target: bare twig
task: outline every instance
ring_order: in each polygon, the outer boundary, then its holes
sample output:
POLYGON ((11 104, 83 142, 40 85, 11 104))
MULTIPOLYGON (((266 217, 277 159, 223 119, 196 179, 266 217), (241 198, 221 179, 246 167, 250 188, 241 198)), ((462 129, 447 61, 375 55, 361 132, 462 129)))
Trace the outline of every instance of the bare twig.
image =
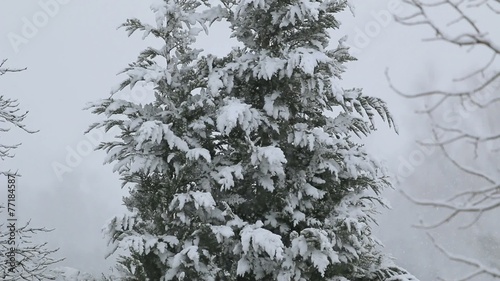
MULTIPOLYGON (((428 234, 428 236, 436 248, 449 259, 456 262, 470 266, 472 269, 470 273, 463 277, 459 279, 454 279, 457 281, 469 281, 478 276, 482 275, 486 275, 495 278, 500 278, 500 272, 496 269, 485 266, 482 262, 466 257, 460 256, 452 253, 448 251, 442 246, 438 244, 432 235, 428 234)), ((441 277, 440 280, 446 280, 441 277)))
MULTIPOLYGON (((35 133, 38 131, 29 130, 23 123, 28 113, 27 111, 23 113, 19 113, 19 104, 17 100, 4 97, 3 95, 0 95, 0 124, 5 124, 13 126, 18 128, 28 133, 35 133)), ((20 143, 8 145, 6 144, 0 144, 0 159, 10 158, 14 156, 11 151, 19 147, 20 143)), ((8 68, 4 66, 7 60, 5 59, 0 62, 0 76, 4 75, 11 72, 19 72, 24 70, 27 68, 21 69, 16 69, 8 68)), ((0 132, 6 132, 10 131, 10 127, 0 127, 0 132)))
MULTIPOLYGON (((403 0, 410 8, 407 15, 395 16, 397 22, 409 26, 425 26, 433 32, 433 36, 424 41, 430 42, 441 41, 458 48, 467 47, 465 55, 472 49, 480 49, 489 59, 479 67, 453 80, 451 82, 469 84, 469 89, 454 91, 443 89, 434 89, 410 94, 394 85, 386 70, 386 76, 390 87, 399 95, 413 99, 425 99, 431 101, 430 105, 416 112, 428 116, 431 121, 434 141, 420 143, 429 146, 436 146, 449 162, 463 175, 474 180, 476 184, 468 187, 463 191, 454 191, 446 200, 432 199, 422 200, 403 192, 404 197, 418 205, 442 209, 446 213, 436 221, 429 223, 425 222, 416 226, 422 228, 434 228, 442 226, 454 219, 466 215, 471 215, 472 219, 459 228, 470 228, 486 213, 500 208, 500 170, 485 169, 484 162, 490 152, 488 146, 500 142, 499 128, 490 128, 491 132, 477 132, 476 128, 467 127, 471 122, 484 123, 481 117, 498 111, 497 101, 500 101, 500 72, 498 61, 500 54, 500 42, 494 42, 499 39, 489 35, 498 33, 495 26, 499 26, 500 0, 425 0, 403 0), (453 20, 446 22, 442 19, 433 16, 432 9, 448 9, 453 20), (488 15, 497 20, 497 24, 480 25, 479 11, 483 15, 488 15), (452 110, 460 120, 452 123, 439 119, 452 110), (459 23, 461 31, 454 27, 459 23), (489 31, 484 28, 489 26, 493 27, 489 31), (455 109, 461 105, 463 110, 455 109)), ((486 275, 492 278, 500 278, 500 272, 496 269, 487 267, 480 262, 466 257, 461 257, 450 253, 430 236, 435 246, 452 261, 471 266, 471 272, 457 280, 471 280, 481 275, 486 275)), ((491 163, 490 166, 496 167, 498 163, 491 163)))

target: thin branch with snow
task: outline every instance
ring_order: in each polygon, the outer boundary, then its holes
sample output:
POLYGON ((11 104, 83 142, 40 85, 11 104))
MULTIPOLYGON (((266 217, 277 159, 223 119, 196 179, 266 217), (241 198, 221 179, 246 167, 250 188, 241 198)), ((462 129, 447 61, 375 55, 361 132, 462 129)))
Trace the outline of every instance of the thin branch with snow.
MULTIPOLYGON (((428 116, 431 121, 433 141, 421 142, 422 145, 437 147, 444 157, 450 163, 464 176, 474 180, 474 184, 463 190, 457 190, 445 199, 419 199, 403 191, 403 195, 415 204, 446 210, 445 214, 433 222, 422 223, 417 227, 426 228, 434 228, 442 226, 459 217, 472 216, 472 220, 462 225, 461 229, 471 227, 488 212, 500 209, 500 171, 490 167, 497 167, 494 145, 500 146, 500 129, 494 121, 485 129, 485 119, 498 111, 498 101, 500 101, 500 42, 496 32, 500 10, 500 0, 403 0, 410 9, 407 15, 395 16, 397 22, 407 26, 424 26, 431 30, 433 37, 423 40, 429 42, 442 42, 459 49, 465 47, 464 57, 473 49, 482 51, 488 59, 479 67, 451 80, 457 86, 454 90, 442 89, 434 89, 410 94, 393 83, 386 71, 387 79, 391 88, 398 94, 404 97, 414 99, 423 99, 430 101, 430 105, 416 112, 428 116), (482 20, 489 15, 496 23, 482 24, 482 20), (453 121, 444 117, 453 115, 453 121), (441 15, 451 16, 451 20, 441 15)), ((462 277, 458 281, 471 280, 481 275, 486 275, 492 278, 500 278, 500 272, 496 269, 485 266, 482 262, 452 254, 430 237, 435 246, 449 259, 472 267, 471 272, 462 277)))
MULTIPOLYGON (((38 131, 29 130, 23 123, 29 111, 23 113, 19 112, 20 110, 18 100, 14 99, 7 98, 3 95, 0 95, 0 124, 7 125, 0 128, 0 132, 7 132, 11 130, 10 126, 16 127, 28 133, 35 133, 38 131)), ((10 158, 14 157, 11 151, 19 147, 20 143, 16 144, 0 144, 0 159, 10 158)), ((6 59, 5 59, 0 62, 0 76, 7 74, 7 73, 18 72, 25 70, 27 68, 21 69, 14 69, 5 67, 6 59)))
MULTIPOLYGON (((468 281, 472 279, 481 275, 487 275, 494 278, 500 278, 500 272, 496 269, 489 267, 478 261, 468 257, 465 257, 454 254, 445 249, 443 246, 436 242, 435 238, 432 235, 428 234, 428 236, 433 243, 435 247, 449 259, 456 262, 467 265, 472 267, 472 271, 466 275, 459 279, 454 279, 457 281, 468 281)), ((441 278, 438 279, 445 281, 447 279, 441 278)))

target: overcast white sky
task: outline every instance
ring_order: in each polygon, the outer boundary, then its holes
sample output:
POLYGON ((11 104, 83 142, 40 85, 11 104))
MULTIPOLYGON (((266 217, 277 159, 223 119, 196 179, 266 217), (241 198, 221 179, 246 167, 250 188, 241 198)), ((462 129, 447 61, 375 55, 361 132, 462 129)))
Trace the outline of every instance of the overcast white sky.
MULTIPOLYGON (((32 225, 54 228, 53 232, 37 239, 49 241, 50 247, 60 247, 59 255, 67 259, 61 264, 92 273, 104 272, 113 264, 113 260, 104 261, 105 245, 100 229, 113 215, 122 212, 121 197, 126 194, 110 166, 103 166, 104 152, 93 152, 78 159, 70 158, 77 163, 61 176, 54 172, 54 165, 66 165, 70 152, 85 148, 89 140, 83 133, 96 117, 82 110, 87 102, 107 97, 110 91, 121 79, 116 74, 133 61, 145 43, 140 36, 127 37, 124 31, 115 29, 126 19, 132 17, 152 19, 149 9, 149 1, 100 1, 96 0, 78 1, 0 1, 0 59, 8 58, 8 66, 29 68, 24 72, 2 76, 0 84, 0 94, 19 99, 22 109, 31 111, 25 123, 32 129, 41 130, 32 136, 17 130, 2 136, 2 142, 12 143, 22 141, 23 145, 16 152, 16 158, 1 162, 1 169, 19 170, 22 175, 18 193, 20 204, 18 214, 21 219, 32 219, 32 225), (55 2, 58 8, 49 17, 40 3, 55 2), (32 23, 37 30, 30 30, 28 22, 32 23), (20 42, 17 36, 21 36, 26 39, 20 42)), ((400 128, 399 136, 384 128, 368 139, 367 147, 378 157, 385 160, 394 173, 400 162, 414 147, 413 140, 420 126, 407 101, 390 92, 383 74, 386 67, 392 69, 395 81, 408 89, 417 90, 444 70, 438 68, 433 72, 425 70, 430 66, 439 67, 432 63, 434 58, 427 55, 434 46, 421 43, 420 39, 428 34, 423 29, 403 27, 395 23, 377 23, 375 14, 388 8, 388 1, 356 1, 356 19, 346 12, 341 16, 344 24, 335 36, 351 35, 350 44, 361 48, 356 53, 359 61, 349 64, 345 79, 345 87, 363 87, 366 94, 386 98, 400 128), (372 24, 372 35, 366 37, 366 47, 354 42, 357 35, 372 24)), ((377 234, 403 266, 424 280, 433 276, 438 256, 423 233, 410 228, 410 224, 415 223, 419 213, 396 194, 388 193, 389 199, 393 199, 394 211, 384 211, 377 234)), ((224 25, 220 25, 198 44, 208 51, 221 55, 231 48, 224 25)), ((446 68, 454 68, 453 58, 447 60, 446 68)), ((411 186, 412 176, 401 186, 411 186)), ((379 127, 386 126, 380 120, 379 127)))

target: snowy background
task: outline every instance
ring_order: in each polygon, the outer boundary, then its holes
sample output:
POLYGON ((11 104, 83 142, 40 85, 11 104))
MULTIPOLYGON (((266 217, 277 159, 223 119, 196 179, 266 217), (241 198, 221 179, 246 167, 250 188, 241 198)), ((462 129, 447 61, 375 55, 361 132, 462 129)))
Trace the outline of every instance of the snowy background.
MULTIPOLYGON (((22 175, 18 189, 19 202, 18 217, 24 220, 32 219, 32 225, 54 228, 53 232, 37 236, 36 240, 49 242, 50 247, 60 247, 58 255, 67 259, 60 264, 95 274, 108 271, 114 259, 104 260, 106 245, 100 230, 113 215, 122 212, 121 198, 127 191, 121 190, 117 175, 113 174, 110 166, 103 166, 104 153, 89 151, 100 135, 88 136, 82 134, 96 118, 83 109, 87 102, 107 97, 110 91, 122 79, 116 74, 133 61, 140 50, 147 45, 138 35, 128 38, 124 30, 115 30, 125 19, 133 17, 151 19, 148 3, 144 1, 97 1, 42 0, 38 1, 1 1, 0 6, 0 59, 6 58, 8 67, 28 68, 25 72, 3 76, 0 85, 0 93, 18 99, 22 109, 31 111, 25 123, 32 129, 41 130, 32 136, 16 130, 2 137, 2 142, 11 143, 22 141, 23 145, 16 151, 16 157, 2 162, 1 170, 18 170, 22 175)), ((405 12, 403 7, 397 0, 372 2, 356 1, 356 18, 348 12, 342 14, 342 28, 334 34, 335 39, 347 34, 358 61, 349 63, 344 79, 344 87, 363 87, 365 94, 381 97, 387 101, 400 129, 398 136, 381 122, 378 131, 367 139, 366 144, 370 152, 385 162, 389 169, 399 180, 397 187, 417 196, 431 197, 468 182, 462 178, 436 153, 426 152, 416 144, 415 140, 430 137, 426 121, 414 112, 421 101, 408 100, 398 96, 389 88, 383 72, 388 68, 395 83, 402 88, 412 92, 448 83, 450 70, 459 71, 474 66, 476 61, 481 60, 481 53, 471 57, 466 61, 443 46, 424 43, 420 40, 429 35, 429 30, 402 26, 381 16, 388 11, 405 12), (427 155, 420 160, 417 155, 427 155)), ((412 228, 422 218, 432 218, 438 210, 423 209, 412 204, 396 191, 387 191, 386 195, 393 208, 380 215, 376 234, 402 266, 422 280, 434 280, 440 274, 451 272, 460 273, 461 266, 450 262, 435 249, 423 230, 412 228)), ((469 232, 458 231, 453 224, 432 232, 437 239, 446 246, 463 254, 496 258, 488 235, 494 236, 495 226, 480 222, 473 235, 481 238, 472 240, 469 232)), ((216 30, 198 42, 205 51, 221 55, 227 52, 233 43, 227 39, 228 31, 222 23, 216 30)), ((132 97, 142 100, 147 93, 131 92, 132 97)))

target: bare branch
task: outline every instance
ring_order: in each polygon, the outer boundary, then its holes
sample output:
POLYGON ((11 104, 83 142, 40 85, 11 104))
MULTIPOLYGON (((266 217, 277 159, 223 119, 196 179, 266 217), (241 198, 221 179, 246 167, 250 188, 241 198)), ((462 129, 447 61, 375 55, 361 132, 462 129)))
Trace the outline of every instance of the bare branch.
MULTIPOLYGON (((387 80, 392 90, 401 96, 413 99, 427 99, 433 102, 417 113, 426 115, 430 119, 434 141, 419 143, 428 146, 436 146, 448 162, 460 171, 460 174, 474 180, 475 184, 463 190, 453 192, 447 199, 418 199, 402 191, 408 200, 418 205, 442 209, 447 212, 432 223, 424 222, 416 226, 422 228, 437 228, 462 215, 470 215, 472 219, 459 228, 470 228, 487 212, 500 208, 500 170, 486 169, 484 161, 492 158, 489 145, 500 143, 500 132, 497 123, 491 125, 488 132, 479 130, 470 124, 481 124, 487 121, 482 118, 498 111, 497 104, 500 99, 500 72, 498 61, 500 54, 500 42, 494 42, 499 39, 490 35, 496 35, 500 10, 500 0, 428 0, 424 2, 417 0, 403 0, 411 8, 407 15, 396 16, 397 22, 409 26, 425 26, 433 32, 432 37, 424 40, 430 42, 441 41, 455 47, 467 47, 465 55, 473 49, 483 51, 488 59, 482 66, 452 80, 452 82, 461 83, 469 87, 453 91, 437 89, 409 94, 395 86, 386 71, 387 80), (490 25, 492 29, 488 31, 486 26, 480 24, 479 10, 483 16, 489 15, 498 22, 490 25), (447 22, 430 11, 438 9, 446 9, 451 12, 452 19, 447 22), (444 114, 449 113, 453 108, 461 122, 445 122, 444 114), (460 22, 460 31, 455 27, 460 22)), ((429 236, 438 249, 451 260, 470 266, 472 269, 469 273, 457 280, 467 281, 482 275, 492 278, 500 278, 500 272, 496 269, 487 267, 480 262, 466 257, 462 257, 452 254, 436 243, 432 236, 429 236)), ((489 165, 496 168, 499 164, 494 162, 489 165)))
POLYGON ((10 72, 18 72, 28 69, 26 68, 21 69, 17 69, 5 68, 3 67, 7 60, 8 59, 3 59, 0 63, 0 76, 10 72))
MULTIPOLYGON (((486 275, 495 278, 500 278, 500 272, 496 269, 485 266, 484 264, 476 260, 470 258, 457 255, 449 252, 444 247, 437 243, 433 236, 428 233, 428 236, 436 248, 449 259, 456 262, 467 265, 472 267, 472 272, 462 278, 455 280, 460 281, 469 281, 478 276, 482 275, 486 275)), ((440 278, 442 280, 446 279, 440 278)))
POLYGON ((470 73, 465 76, 458 78, 453 79, 454 82, 457 82, 466 80, 473 77, 474 76, 479 74, 483 74, 484 76, 484 73, 493 63, 496 59, 497 58, 497 54, 495 52, 493 55, 492 53, 490 60, 482 67, 477 70, 470 73))
POLYGON ((8 238, 11 234, 1 225, 0 238, 0 260, 3 260, 0 264, 0 277, 4 280, 54 280, 55 278, 50 268, 51 266, 65 260, 52 257, 59 249, 51 249, 47 248, 47 243, 33 244, 31 240, 32 236, 41 233, 53 231, 45 228, 36 228, 30 227, 30 223, 29 221, 22 226, 16 229, 16 237, 17 241, 15 249, 16 272, 8 272, 5 255, 12 246, 8 242, 8 238))
MULTIPOLYGON (((7 132, 11 129, 9 126, 13 126, 18 128, 28 133, 35 133, 38 131, 29 130, 23 123, 26 117, 27 117, 28 111, 21 113, 19 111, 19 104, 17 100, 4 97, 3 95, 0 95, 0 124, 4 124, 8 125, 7 127, 0 127, 0 132, 7 132)), ((11 151, 19 147, 20 143, 11 145, 0 144, 0 159, 10 158, 14 157, 11 151)), ((16 69, 8 68, 4 66, 7 60, 5 59, 0 62, 0 76, 10 72, 19 72, 24 70, 27 68, 21 69, 16 69)))

